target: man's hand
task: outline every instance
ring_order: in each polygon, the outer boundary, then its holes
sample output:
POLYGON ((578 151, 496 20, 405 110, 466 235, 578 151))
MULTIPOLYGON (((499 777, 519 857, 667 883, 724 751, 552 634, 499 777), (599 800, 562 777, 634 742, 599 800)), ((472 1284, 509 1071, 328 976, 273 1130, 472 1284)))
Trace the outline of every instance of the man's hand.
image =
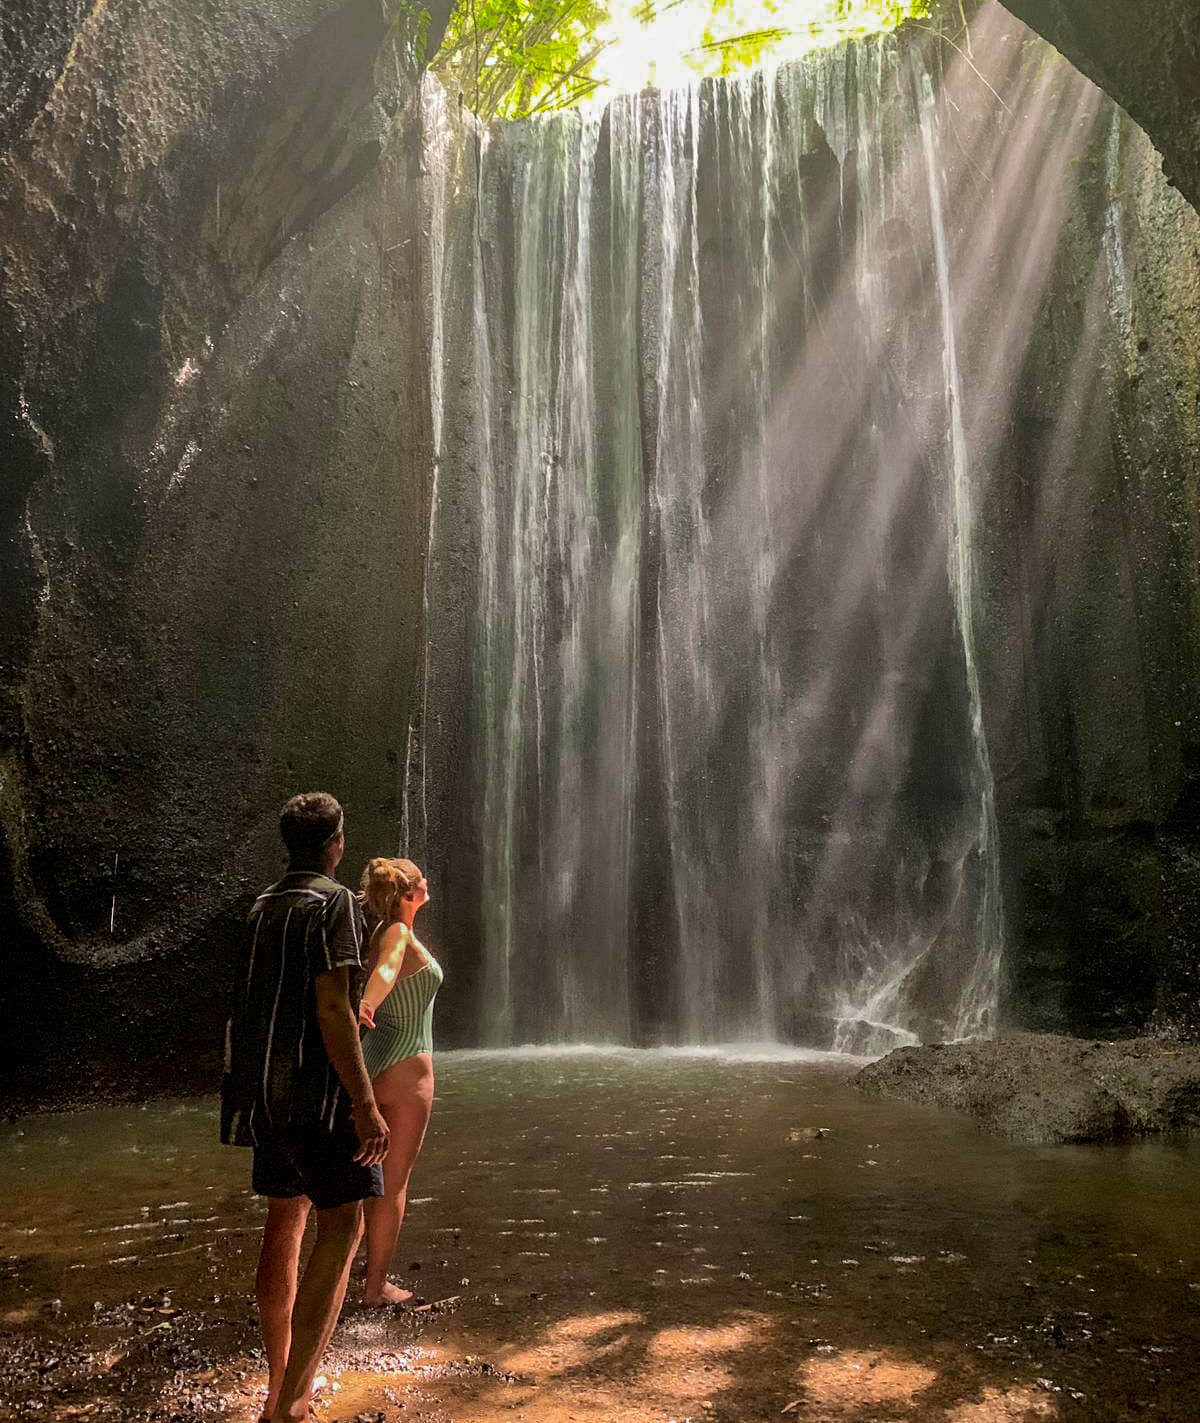
POLYGON ((349 973, 346 967, 317 974, 315 981, 318 1018, 324 1047, 341 1083, 354 1107, 353 1122, 359 1142, 359 1149, 353 1158, 357 1163, 372 1166, 382 1161, 388 1151, 388 1128, 377 1108, 369 1077, 363 1064, 358 1025, 349 995, 349 973))
POLYGON ((361 1147, 353 1159, 359 1164, 370 1167, 382 1163, 389 1149, 389 1130, 373 1098, 370 1097, 354 1105, 353 1122, 361 1147))
POLYGON ((359 1007, 358 1020, 361 1027, 365 1027, 372 1030, 375 1026, 375 1021, 374 1010, 368 1002, 363 1000, 359 1007))

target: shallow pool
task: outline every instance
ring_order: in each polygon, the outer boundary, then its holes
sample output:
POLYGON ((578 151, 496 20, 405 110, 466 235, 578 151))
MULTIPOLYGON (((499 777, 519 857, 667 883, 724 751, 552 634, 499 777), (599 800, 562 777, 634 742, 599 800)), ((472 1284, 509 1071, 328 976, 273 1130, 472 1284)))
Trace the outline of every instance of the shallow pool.
MULTIPOLYGON (((847 1084, 853 1063, 760 1053, 527 1052, 443 1054, 431 1133, 414 1178, 396 1269, 430 1307, 414 1313, 347 1308, 317 1407, 322 1418, 583 1420, 944 1419, 957 1423, 1040 1417, 1196 1419, 1200 1329, 1200 1142, 1039 1149, 997 1142, 950 1115, 863 1099, 847 1084)), ((211 1100, 27 1118, 0 1131, 0 1318, 6 1321, 0 1417, 254 1418, 259 1381, 250 1295, 261 1206, 248 1192, 249 1154, 218 1146, 211 1100)))

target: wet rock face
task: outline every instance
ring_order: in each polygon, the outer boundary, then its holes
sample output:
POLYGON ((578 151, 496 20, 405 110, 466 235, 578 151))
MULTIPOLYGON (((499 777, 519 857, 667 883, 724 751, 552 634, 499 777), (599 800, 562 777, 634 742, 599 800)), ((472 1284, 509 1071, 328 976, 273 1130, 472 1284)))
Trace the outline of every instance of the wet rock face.
POLYGON ((287 794, 320 785, 347 804, 348 875, 371 853, 392 847, 419 643, 428 410, 421 349, 405 86, 379 57, 385 31, 376 0, 297 0, 225 6, 220 15, 149 0, 134 6, 41 5, 4 29, 6 87, 0 93, 7 141, 0 154, 0 431, 0 559, 5 601, 0 635, 0 810, 6 993, 4 1053, 23 1066, 61 1062, 56 1037, 99 1074, 141 1073, 162 1091, 188 1072, 208 1081, 218 1053, 228 947, 245 893, 281 867, 274 817, 287 794))
POLYGON ((1113 1043, 1089 1042, 1052 1035, 1021 1035, 984 1043, 941 1044, 900 1048, 855 1075, 854 1084, 870 1096, 948 1108, 968 1115, 980 1126, 1018 1141, 1039 1144, 1124 1140, 1154 1134, 1200 1130, 1200 1048, 1173 1046, 1145 1039, 1113 1043))
POLYGON ((1164 172, 1194 206, 1200 206, 1200 89, 1196 77, 1200 70, 1200 14, 1194 6, 1171 0, 1145 0, 1136 7, 1136 40, 1131 32, 1131 8, 1121 0, 1005 0, 1006 7, 1050 42, 1124 108, 1143 127, 1163 156, 1164 172))
MULTIPOLYGON (((1009 930, 1009 1021, 1017 1026, 1108 1036, 1148 1030, 1195 1033, 1200 1010, 1196 905, 1200 897, 1200 770, 1197 475, 1200 465, 1200 219, 1160 175, 1158 157, 1143 133, 1115 108, 1099 115, 1067 200, 1028 347, 1013 375, 1015 401, 996 410, 993 436, 980 427, 977 491, 984 711, 997 789, 1009 930)), ((998 311, 969 336, 968 386, 986 399, 988 362, 1012 325, 1012 311, 998 311)))

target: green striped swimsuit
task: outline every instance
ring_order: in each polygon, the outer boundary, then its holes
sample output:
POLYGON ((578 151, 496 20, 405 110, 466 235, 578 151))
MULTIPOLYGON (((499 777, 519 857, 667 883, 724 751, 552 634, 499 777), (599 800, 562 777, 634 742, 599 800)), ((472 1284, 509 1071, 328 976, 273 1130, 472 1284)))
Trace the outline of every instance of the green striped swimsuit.
POLYGON ((443 979, 443 973, 435 958, 425 949, 425 964, 414 973, 396 980, 375 1013, 375 1027, 366 1032, 362 1045, 364 1062, 369 1076, 373 1079, 390 1066, 421 1053, 432 1052, 432 1023, 434 1000, 443 979))

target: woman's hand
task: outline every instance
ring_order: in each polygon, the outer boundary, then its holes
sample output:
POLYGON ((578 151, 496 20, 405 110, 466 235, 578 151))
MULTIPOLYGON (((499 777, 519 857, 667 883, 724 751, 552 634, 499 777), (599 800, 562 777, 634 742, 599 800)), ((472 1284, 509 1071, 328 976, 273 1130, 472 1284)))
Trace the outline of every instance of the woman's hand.
POLYGON ((359 1007, 358 1020, 360 1027, 364 1027, 372 1030, 375 1026, 374 1009, 364 998, 359 1007))

